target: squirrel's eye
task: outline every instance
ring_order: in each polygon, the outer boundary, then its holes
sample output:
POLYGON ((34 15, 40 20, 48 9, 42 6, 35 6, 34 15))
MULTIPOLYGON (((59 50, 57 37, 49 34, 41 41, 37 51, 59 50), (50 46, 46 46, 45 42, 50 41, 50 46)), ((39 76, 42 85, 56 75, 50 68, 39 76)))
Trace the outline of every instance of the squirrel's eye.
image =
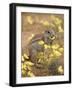
POLYGON ((50 33, 49 30, 48 33, 50 33))

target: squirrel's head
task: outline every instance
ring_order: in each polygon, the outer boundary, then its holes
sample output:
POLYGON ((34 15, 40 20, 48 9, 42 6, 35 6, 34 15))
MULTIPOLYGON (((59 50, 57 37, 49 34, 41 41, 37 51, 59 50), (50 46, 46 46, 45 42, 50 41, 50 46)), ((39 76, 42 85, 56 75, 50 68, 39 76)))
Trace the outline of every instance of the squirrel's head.
POLYGON ((48 29, 50 30, 46 30, 44 33, 44 38, 47 43, 49 42, 53 42, 51 41, 55 40, 56 37, 55 32, 53 29, 48 29))

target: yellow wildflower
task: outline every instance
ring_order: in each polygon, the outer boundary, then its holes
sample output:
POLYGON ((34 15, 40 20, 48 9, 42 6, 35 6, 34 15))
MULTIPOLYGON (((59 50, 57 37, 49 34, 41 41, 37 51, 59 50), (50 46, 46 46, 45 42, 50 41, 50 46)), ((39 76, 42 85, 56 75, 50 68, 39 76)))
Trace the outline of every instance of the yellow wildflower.
POLYGON ((28 76, 32 77, 36 76, 30 71, 28 71, 28 76))
POLYGON ((24 64, 22 62, 21 67, 23 70, 24 68, 24 64))
POLYGON ((23 75, 26 75, 26 71, 24 70, 21 71, 23 75))
POLYGON ((62 27, 60 26, 58 26, 58 29, 61 34, 63 31, 62 27))
POLYGON ((55 50, 53 50, 54 55, 57 57, 61 56, 62 55, 59 51, 55 50))
POLYGON ((45 41, 42 40, 38 41, 39 46, 40 45, 43 45, 45 43, 43 42, 45 41))
POLYGON ((22 67, 22 69, 27 70, 27 68, 26 64, 23 64, 22 67))
POLYGON ((31 37, 34 37, 34 34, 32 34, 31 37))
POLYGON ((59 66, 58 68, 58 72, 62 74, 63 74, 64 71, 62 66, 59 66))
POLYGON ((56 25, 60 25, 62 22, 62 20, 56 17, 55 19, 55 23, 56 25))
POLYGON ((50 25, 51 27, 55 27, 55 26, 52 22, 50 25))
POLYGON ((30 72, 32 70, 31 66, 27 66, 27 68, 30 72))
POLYGON ((41 23, 45 26, 49 26, 49 22, 45 20, 46 21, 41 20, 40 23, 41 23))
POLYGON ((25 65, 32 66, 35 64, 29 61, 27 61, 26 60, 25 65))
POLYGON ((22 55, 21 57, 21 61, 24 61, 24 57, 22 55))
POLYGON ((29 24, 33 24, 33 21, 31 16, 27 16, 27 20, 29 24))
POLYGON ((30 40, 36 35, 32 34, 31 35, 28 39, 29 40, 30 40))
POLYGON ((50 45, 44 44, 44 48, 46 49, 50 48, 50 45))
POLYGON ((53 46, 52 44, 52 49, 58 49, 59 48, 59 44, 54 44, 53 46))
POLYGON ((41 59, 39 59, 38 62, 39 64, 41 61, 41 59))
POLYGON ((64 51, 64 48, 59 48, 59 51, 62 52, 64 51))
POLYGON ((49 22, 48 21, 44 21, 43 24, 45 26, 49 26, 49 22))
POLYGON ((25 59, 29 59, 29 58, 24 52, 24 57, 25 59))

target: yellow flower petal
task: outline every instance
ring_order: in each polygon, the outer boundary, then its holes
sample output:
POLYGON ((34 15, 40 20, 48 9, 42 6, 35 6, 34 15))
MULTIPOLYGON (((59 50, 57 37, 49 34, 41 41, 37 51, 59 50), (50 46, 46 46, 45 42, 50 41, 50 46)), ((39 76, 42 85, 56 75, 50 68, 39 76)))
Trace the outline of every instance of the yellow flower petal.
POLYGON ((63 67, 61 66, 58 67, 58 72, 62 74, 64 73, 63 67))
POLYGON ((24 64, 22 62, 21 67, 23 70, 24 68, 24 64))
POLYGON ((61 19, 56 17, 55 19, 55 23, 56 25, 60 25, 62 22, 62 20, 61 19))
POLYGON ((55 50, 53 50, 54 55, 57 57, 61 56, 62 55, 59 51, 55 50))
POLYGON ((43 24, 45 26, 49 26, 49 22, 48 21, 44 21, 43 24))
POLYGON ((50 45, 44 44, 44 48, 46 49, 50 48, 50 45))
POLYGON ((61 26, 58 26, 58 29, 60 33, 64 32, 61 26))
POLYGON ((51 27, 55 27, 55 26, 52 22, 50 25, 51 27))
POLYGON ((26 71, 24 70, 21 71, 23 75, 26 75, 26 71))
POLYGON ((24 70, 27 70, 27 68, 26 64, 23 64, 22 67, 24 70))
POLYGON ((45 41, 42 40, 38 41, 39 46, 40 45, 43 45, 45 43, 43 42, 45 41))
POLYGON ((36 35, 32 34, 31 35, 28 39, 29 40, 30 40, 36 35))
POLYGON ((32 34, 31 37, 34 37, 34 34, 32 34))
POLYGON ((24 57, 25 59, 29 59, 29 58, 24 52, 24 57))
POLYGON ((64 48, 59 48, 59 51, 62 52, 64 51, 64 48))
POLYGON ((38 62, 39 64, 41 61, 41 59, 39 59, 38 62))
POLYGON ((27 66, 27 68, 30 72, 32 70, 31 66, 27 66))
POLYGON ((59 44, 54 44, 53 46, 52 44, 52 49, 58 49, 59 48, 59 44))
POLYGON ((49 26, 49 22, 45 20, 46 21, 42 20, 39 22, 41 23, 45 26, 49 26))
POLYGON ((26 60, 25 65, 32 66, 35 64, 29 61, 27 61, 26 60))
POLYGON ((28 76, 32 77, 36 76, 30 71, 28 71, 28 76))
POLYGON ((33 21, 31 16, 27 16, 27 20, 29 24, 33 24, 33 21))
POLYGON ((24 57, 22 55, 21 60, 22 61, 24 61, 24 57))

